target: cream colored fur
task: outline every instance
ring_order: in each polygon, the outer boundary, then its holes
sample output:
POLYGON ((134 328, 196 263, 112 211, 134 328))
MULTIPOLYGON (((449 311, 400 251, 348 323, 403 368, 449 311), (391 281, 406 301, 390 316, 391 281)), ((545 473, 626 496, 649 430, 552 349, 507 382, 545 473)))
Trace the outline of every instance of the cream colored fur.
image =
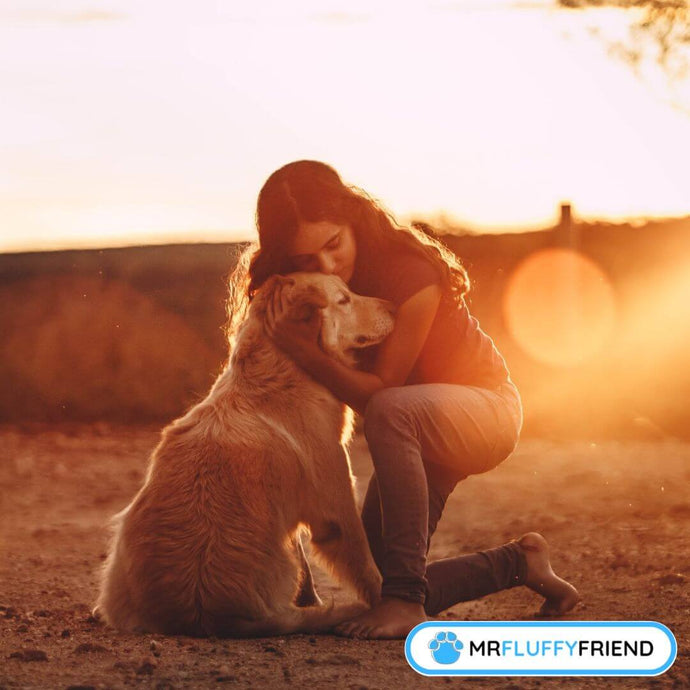
POLYGON ((165 429, 151 459, 145 483, 131 503, 113 519, 114 537, 104 568, 97 610, 110 625, 122 630, 172 634, 234 636, 264 635, 324 630, 362 610, 363 606, 295 606, 300 570, 297 547, 301 525, 311 532, 313 550, 337 580, 351 587, 360 599, 370 605, 380 596, 380 582, 355 505, 351 472, 345 446, 351 434, 351 421, 346 408, 280 351, 264 332, 266 305, 277 285, 288 291, 293 319, 308 318, 311 309, 322 309, 321 346, 328 354, 352 365, 354 348, 381 341, 392 329, 392 318, 385 302, 353 295, 338 277, 315 274, 295 274, 271 279, 254 298, 247 319, 241 327, 229 363, 205 399, 165 429))

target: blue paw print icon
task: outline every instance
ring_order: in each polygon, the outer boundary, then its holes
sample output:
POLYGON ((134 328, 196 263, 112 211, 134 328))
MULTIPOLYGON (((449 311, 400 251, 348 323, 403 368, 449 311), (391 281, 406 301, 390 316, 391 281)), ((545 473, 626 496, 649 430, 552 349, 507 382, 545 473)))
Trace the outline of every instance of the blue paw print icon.
POLYGON ((452 664, 458 660, 464 646, 462 642, 458 640, 456 634, 452 632, 440 632, 436 634, 434 639, 430 641, 428 645, 433 658, 437 663, 444 664, 452 664))

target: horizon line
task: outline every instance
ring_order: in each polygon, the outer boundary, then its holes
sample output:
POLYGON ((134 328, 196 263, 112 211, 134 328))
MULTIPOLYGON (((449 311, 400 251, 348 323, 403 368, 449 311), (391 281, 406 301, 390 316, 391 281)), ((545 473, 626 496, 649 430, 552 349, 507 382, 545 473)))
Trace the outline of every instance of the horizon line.
MULTIPOLYGON (((60 243, 55 246, 20 244, 16 247, 0 247, 0 255, 11 254, 31 254, 76 251, 96 251, 153 247, 193 246, 204 245, 231 245, 256 242, 256 233, 242 233, 238 231, 227 231, 228 239, 202 240, 193 239, 191 233, 171 233, 167 242, 164 237, 153 236, 150 241, 140 241, 125 239, 108 244, 96 243, 60 243), (230 235, 236 235, 231 240, 230 235)), ((549 225, 477 226, 450 218, 446 220, 442 213, 430 219, 411 214, 407 225, 417 222, 428 223, 440 238, 447 235, 459 237, 490 235, 494 236, 526 234, 552 231, 561 226, 562 222, 559 218, 549 225)), ((586 218, 574 215, 569 222, 573 225, 597 226, 595 225, 641 227, 650 223, 690 221, 690 210, 687 215, 673 216, 635 216, 618 218, 614 220, 604 217, 586 218)), ((224 231, 208 231, 215 235, 224 234, 224 231)), ((566 201, 559 208, 570 205, 566 201)))

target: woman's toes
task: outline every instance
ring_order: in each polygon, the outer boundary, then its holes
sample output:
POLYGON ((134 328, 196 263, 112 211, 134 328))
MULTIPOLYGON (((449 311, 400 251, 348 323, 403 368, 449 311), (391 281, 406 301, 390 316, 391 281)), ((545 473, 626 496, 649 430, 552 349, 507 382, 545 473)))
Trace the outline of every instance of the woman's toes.
POLYGON ((364 639, 367 637, 365 632, 367 628, 359 624, 352 627, 350 631, 349 637, 356 639, 364 639))
POLYGON ((558 610, 551 602, 545 601, 541 607, 535 617, 542 617, 546 618, 558 616, 558 610))
POLYGON ((580 600, 579 592, 572 585, 555 574, 550 563, 548 543, 541 534, 532 532, 524 535, 517 542, 524 552, 527 565, 527 572, 525 583, 528 587, 546 599, 538 614, 539 616, 548 617, 561 615, 572 609, 580 600))
POLYGON ((541 607, 535 617, 542 618, 548 618, 559 617, 563 613, 559 608, 559 607, 549 603, 550 602, 545 602, 541 607))
POLYGON ((579 593, 572 585, 564 581, 567 589, 564 589, 563 595, 558 599, 548 599, 544 602, 537 615, 541 617, 553 617, 560 616, 572 610, 581 600, 579 593))
POLYGON ((362 630, 366 627, 356 620, 351 620, 340 624, 333 629, 335 633, 340 636, 352 638, 358 638, 362 636, 362 630))
POLYGON ((334 631, 337 635, 342 636, 349 636, 349 632, 351 627, 351 622, 346 622, 338 625, 334 627, 334 631))

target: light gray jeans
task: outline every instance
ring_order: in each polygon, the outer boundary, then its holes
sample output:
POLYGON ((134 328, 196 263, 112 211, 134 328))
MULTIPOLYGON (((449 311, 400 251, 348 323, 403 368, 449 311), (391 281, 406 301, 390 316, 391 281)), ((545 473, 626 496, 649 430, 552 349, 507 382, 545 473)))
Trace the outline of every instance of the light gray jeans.
POLYGON ((427 563, 429 540, 435 530, 448 497, 458 482, 470 475, 489 471, 510 455, 516 446, 522 424, 522 407, 518 391, 510 381, 493 390, 453 384, 423 384, 383 389, 371 397, 365 411, 364 429, 375 471, 368 488, 363 508, 362 518, 373 556, 383 576, 382 594, 424 604, 427 613, 433 615, 455 604, 523 583, 526 570, 524 555, 519 546, 513 542, 490 550, 427 563))

